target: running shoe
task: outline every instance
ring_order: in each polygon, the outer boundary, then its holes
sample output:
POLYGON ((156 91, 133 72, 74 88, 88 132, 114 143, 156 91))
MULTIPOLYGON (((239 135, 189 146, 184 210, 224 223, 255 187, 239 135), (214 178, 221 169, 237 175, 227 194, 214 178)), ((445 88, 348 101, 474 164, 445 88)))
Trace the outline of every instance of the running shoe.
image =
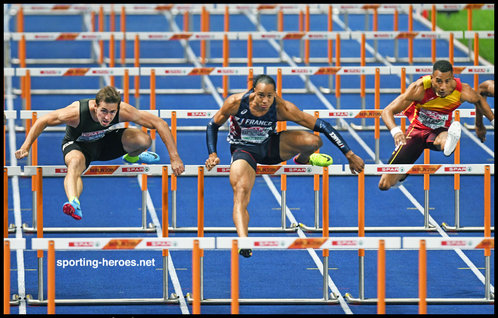
POLYGON ((461 135, 461 125, 458 121, 454 121, 450 126, 448 130, 448 133, 446 141, 444 147, 444 155, 446 156, 450 156, 454 151, 457 145, 461 135))
POLYGON ((251 257, 252 255, 252 249, 240 249, 239 248, 238 253, 241 255, 247 258, 251 257))
POLYGON ((124 155, 122 158, 125 163, 140 164, 140 163, 151 164, 158 163, 160 159, 159 155, 153 152, 149 151, 145 151, 138 155, 139 159, 135 162, 130 162, 127 155, 124 155))
POLYGON ((74 199, 70 202, 66 202, 63 206, 63 212, 77 220, 81 220, 82 218, 82 213, 79 201, 75 199, 74 199))
POLYGON ((309 158, 309 164, 315 166, 320 166, 325 167, 331 165, 333 162, 333 160, 331 156, 325 154, 319 153, 313 153, 309 158))

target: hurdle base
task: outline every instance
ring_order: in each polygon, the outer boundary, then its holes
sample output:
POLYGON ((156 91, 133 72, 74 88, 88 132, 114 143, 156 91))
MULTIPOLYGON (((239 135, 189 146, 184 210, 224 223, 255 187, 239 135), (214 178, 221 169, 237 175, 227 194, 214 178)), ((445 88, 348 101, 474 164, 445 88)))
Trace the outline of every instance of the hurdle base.
MULTIPOLYGON (((443 222, 441 225, 442 228, 447 231, 458 232, 460 231, 465 232, 482 232, 484 231, 484 227, 477 227, 465 226, 463 227, 461 226, 457 228, 456 226, 451 226, 443 222)), ((490 227, 490 231, 494 231, 494 227, 490 227)))
MULTIPOLYGON (((162 304, 176 304, 179 302, 179 298, 177 295, 176 298, 170 298, 166 299, 162 298, 127 298, 105 299, 55 299, 55 304, 58 305, 129 305, 162 304)), ((47 306, 49 300, 42 300, 34 299, 29 293, 26 297, 27 303, 28 305, 41 306, 47 306)))
POLYGON ((20 298, 18 294, 13 294, 11 300, 9 301, 9 305, 12 306, 19 306, 20 302, 20 298))
MULTIPOLYGON (((157 231, 156 226, 149 222, 149 227, 145 228, 141 227, 66 227, 68 228, 60 227, 44 227, 43 230, 44 233, 65 233, 69 232, 73 233, 76 232, 93 233, 106 232, 113 233, 118 232, 122 233, 135 232, 142 232, 151 233, 157 231)), ((25 222, 22 228, 24 233, 36 233, 38 229, 28 226, 25 222)))
POLYGON ((9 224, 8 229, 8 233, 14 233, 16 232, 16 228, 14 224, 9 224))
MULTIPOLYGON (((359 125, 352 123, 350 125, 353 129, 358 130, 375 130, 375 126, 373 125, 364 125, 366 126, 359 125)), ((381 130, 387 130, 387 126, 386 128, 385 125, 382 125, 378 128, 381 130)))
MULTIPOLYGON (((460 303, 477 304, 494 304, 494 299, 489 300, 485 298, 427 298, 426 300, 427 304, 456 304, 460 303)), ((367 298, 363 299, 357 298, 352 297, 350 293, 346 293, 344 297, 348 303, 354 304, 358 304, 377 305, 378 301, 378 298, 367 298)), ((420 300, 419 298, 385 298, 385 303, 394 304, 418 304, 420 300)))
MULTIPOLYGON (((243 298, 238 299, 239 305, 280 305, 284 304, 286 305, 290 304, 295 305, 310 305, 333 304, 338 304, 340 300, 336 299, 332 299, 326 300, 322 298, 267 298, 269 299, 261 298, 243 298)), ((207 298, 200 301, 201 305, 223 305, 231 304, 232 299, 223 299, 207 298)), ((191 305, 193 302, 193 298, 189 292, 185 297, 187 302, 191 305)))
MULTIPOLYGON (((415 227, 387 227, 389 226, 383 227, 366 227, 363 229, 367 232, 400 232, 404 231, 411 232, 418 232, 437 231, 436 227, 430 224, 428 228, 423 226, 415 227)), ((329 232, 358 232, 358 227, 329 227, 329 232)), ((301 223, 300 222, 299 226, 303 231, 310 232, 321 232, 324 230, 321 228, 309 227, 301 223)))

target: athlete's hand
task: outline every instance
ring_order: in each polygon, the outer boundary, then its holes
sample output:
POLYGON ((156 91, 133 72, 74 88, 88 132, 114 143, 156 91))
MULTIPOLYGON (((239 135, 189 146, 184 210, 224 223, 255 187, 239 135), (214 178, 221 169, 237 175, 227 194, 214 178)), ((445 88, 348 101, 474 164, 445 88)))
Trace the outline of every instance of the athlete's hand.
POLYGON ((178 176, 184 172, 185 170, 184 164, 183 163, 179 156, 172 158, 170 158, 171 163, 171 167, 175 175, 178 176))
POLYGON ((21 147, 21 148, 16 151, 15 154, 16 159, 21 159, 27 156, 28 156, 29 152, 29 151, 24 149, 24 148, 21 147))
POLYGON ((220 163, 220 159, 218 157, 216 153, 211 153, 205 162, 205 165, 208 171, 209 171, 214 167, 220 163))
POLYGON ((363 171, 365 165, 364 161, 350 150, 346 155, 346 157, 348 160, 350 169, 353 174, 359 173, 363 171))
POLYGON ((394 140, 395 146, 396 148, 400 146, 401 145, 406 145, 406 140, 405 135, 401 132, 399 133, 398 133, 394 136, 394 140))

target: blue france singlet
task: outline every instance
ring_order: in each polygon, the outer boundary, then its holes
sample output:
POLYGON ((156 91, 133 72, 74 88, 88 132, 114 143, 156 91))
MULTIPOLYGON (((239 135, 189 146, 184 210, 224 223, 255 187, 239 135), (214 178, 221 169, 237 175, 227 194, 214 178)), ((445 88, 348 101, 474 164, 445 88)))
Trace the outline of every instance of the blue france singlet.
POLYGON ((227 139, 230 144, 241 145, 261 144, 267 140, 272 135, 277 133, 276 129, 277 119, 276 98, 265 115, 258 117, 252 114, 249 108, 249 95, 253 92, 253 88, 242 97, 238 111, 236 115, 230 117, 229 133, 227 139))

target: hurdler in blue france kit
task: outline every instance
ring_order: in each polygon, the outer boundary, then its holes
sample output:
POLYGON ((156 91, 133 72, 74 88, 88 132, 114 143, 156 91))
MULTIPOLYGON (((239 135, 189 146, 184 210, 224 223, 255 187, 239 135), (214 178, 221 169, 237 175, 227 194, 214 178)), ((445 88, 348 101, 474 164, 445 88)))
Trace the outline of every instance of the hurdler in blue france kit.
MULTIPOLYGON (((214 116, 207 126, 206 133, 206 139, 209 156, 205 163, 209 171, 220 162, 216 149, 218 128, 230 119, 229 135, 227 139, 230 144, 232 159, 230 170, 230 180, 234 193, 233 219, 239 237, 247 237, 249 217, 247 209, 255 180, 257 164, 278 164, 293 158, 295 163, 325 166, 332 164, 332 158, 325 154, 314 153, 321 147, 323 143, 320 137, 305 131, 285 131, 277 132, 276 127, 277 121, 291 121, 311 130, 323 133, 335 145, 340 149, 349 161, 350 168, 353 173, 361 172, 365 166, 363 160, 352 151, 340 134, 327 122, 312 116, 303 112, 292 103, 283 99, 276 95, 274 79, 264 74, 254 78, 252 89, 246 92, 232 95, 227 98, 221 108, 214 116)), ((240 254, 246 257, 251 257, 251 250, 241 250, 240 254)))

